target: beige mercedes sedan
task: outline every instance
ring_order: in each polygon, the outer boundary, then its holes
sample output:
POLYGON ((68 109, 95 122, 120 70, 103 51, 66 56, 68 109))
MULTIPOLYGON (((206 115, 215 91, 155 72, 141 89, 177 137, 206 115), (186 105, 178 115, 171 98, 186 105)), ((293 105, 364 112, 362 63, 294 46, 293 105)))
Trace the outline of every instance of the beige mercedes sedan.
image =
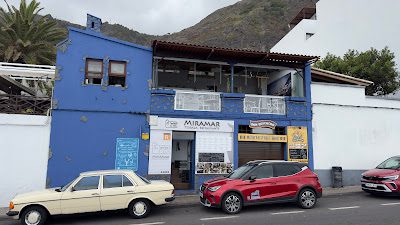
POLYGON ((61 188, 49 189, 41 191, 17 195, 10 203, 8 215, 20 220, 22 224, 29 225, 41 225, 45 223, 48 216, 54 215, 82 213, 123 209, 127 209, 129 214, 134 218, 144 218, 149 214, 152 207, 158 205, 162 205, 174 200, 174 187, 171 183, 164 181, 150 181, 131 171, 127 170, 110 170, 106 171, 97 171, 81 173, 80 176, 61 188))

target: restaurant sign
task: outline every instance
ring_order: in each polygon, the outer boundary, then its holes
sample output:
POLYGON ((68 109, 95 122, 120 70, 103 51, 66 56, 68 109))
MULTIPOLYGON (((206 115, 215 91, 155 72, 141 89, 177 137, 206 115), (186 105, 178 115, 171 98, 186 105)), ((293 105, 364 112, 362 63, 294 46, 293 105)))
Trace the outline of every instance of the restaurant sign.
POLYGON ((307 131, 308 133, 307 127, 289 126, 288 128, 287 126, 288 146, 288 161, 308 162, 308 136, 307 131))
POLYGON ((287 136, 285 135, 279 135, 261 134, 253 134, 243 133, 239 133, 238 136, 238 141, 258 142, 277 142, 286 143, 287 141, 287 136))
POLYGON ((266 128, 275 129, 275 128, 277 125, 277 123, 273 121, 269 120, 258 120, 256 121, 250 121, 249 127, 252 128, 266 128))

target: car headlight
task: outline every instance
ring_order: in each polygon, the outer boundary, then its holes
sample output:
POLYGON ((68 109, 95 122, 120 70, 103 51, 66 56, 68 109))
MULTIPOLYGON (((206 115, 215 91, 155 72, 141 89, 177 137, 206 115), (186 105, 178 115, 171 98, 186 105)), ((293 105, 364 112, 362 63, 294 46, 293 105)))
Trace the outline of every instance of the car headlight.
POLYGON ((208 190, 212 192, 214 192, 221 188, 221 186, 212 186, 214 187, 209 187, 208 190))
POLYGON ((395 175, 393 176, 389 176, 383 177, 384 179, 391 180, 397 180, 399 177, 399 175, 395 175))

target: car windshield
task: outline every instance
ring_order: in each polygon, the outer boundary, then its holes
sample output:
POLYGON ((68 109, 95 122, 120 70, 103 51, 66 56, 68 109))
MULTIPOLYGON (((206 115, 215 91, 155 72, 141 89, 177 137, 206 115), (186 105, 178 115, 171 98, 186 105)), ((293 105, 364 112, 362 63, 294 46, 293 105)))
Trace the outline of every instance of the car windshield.
POLYGON ((63 186, 60 188, 61 192, 63 192, 77 179, 75 179, 73 180, 67 184, 63 186))
POLYGON ((240 178, 249 171, 257 165, 255 164, 248 164, 244 165, 238 168, 231 173, 226 176, 227 178, 234 179, 238 179, 240 178))
POLYGON ((393 157, 385 161, 376 167, 378 169, 400 169, 400 157, 393 157))

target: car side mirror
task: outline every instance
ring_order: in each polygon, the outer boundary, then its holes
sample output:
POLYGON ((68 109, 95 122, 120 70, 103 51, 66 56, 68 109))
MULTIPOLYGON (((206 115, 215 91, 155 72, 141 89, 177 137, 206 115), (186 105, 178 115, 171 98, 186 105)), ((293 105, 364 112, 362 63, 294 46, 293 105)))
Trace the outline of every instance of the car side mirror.
POLYGON ((76 191, 75 187, 72 187, 71 189, 71 193, 72 192, 76 191))
POLYGON ((256 176, 253 175, 249 177, 250 182, 254 182, 256 180, 256 176))

